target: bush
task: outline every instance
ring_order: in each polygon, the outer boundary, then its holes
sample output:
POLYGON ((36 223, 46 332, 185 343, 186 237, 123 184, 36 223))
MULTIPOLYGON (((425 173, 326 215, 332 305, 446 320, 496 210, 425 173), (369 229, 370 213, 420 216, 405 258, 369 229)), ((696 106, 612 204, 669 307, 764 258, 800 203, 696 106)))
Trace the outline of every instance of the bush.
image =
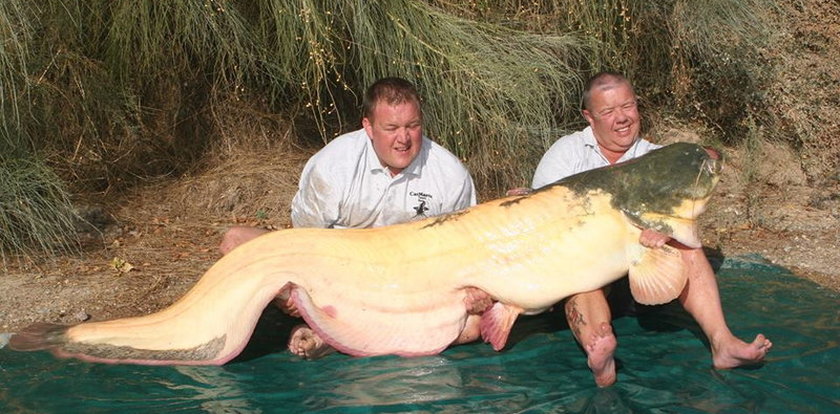
MULTIPOLYGON (((23 204, 3 203, 13 240, 33 238, 32 226, 47 214, 33 210, 60 211, 67 207, 68 191, 112 195, 151 176, 176 176, 191 169, 211 149, 249 138, 222 121, 231 101, 290 121, 295 134, 276 134, 278 140, 298 138, 304 144, 321 145, 339 134, 358 127, 361 92, 378 77, 399 75, 415 82, 424 98, 428 134, 463 159, 469 167, 484 198, 502 193, 505 189, 527 183, 542 152, 559 136, 582 125, 578 102, 583 79, 602 69, 622 70, 633 80, 647 110, 701 121, 718 132, 726 143, 738 144, 748 132, 765 130, 794 131, 787 139, 806 149, 812 128, 790 126, 773 100, 760 92, 775 78, 776 63, 767 51, 780 29, 770 18, 780 2, 772 0, 714 0, 700 4, 686 0, 613 0, 594 2, 581 0, 452 2, 447 0, 370 2, 343 0, 185 1, 13 0, 0 2, 0 20, 6 41, 0 44, 0 115, 3 143, 11 149, 1 165, 7 185, 23 204), (34 180, 31 188, 13 180, 34 180)), ((52 246, 69 227, 57 218, 39 246, 52 246)), ((4 252, 23 244, 10 241, 4 252)))

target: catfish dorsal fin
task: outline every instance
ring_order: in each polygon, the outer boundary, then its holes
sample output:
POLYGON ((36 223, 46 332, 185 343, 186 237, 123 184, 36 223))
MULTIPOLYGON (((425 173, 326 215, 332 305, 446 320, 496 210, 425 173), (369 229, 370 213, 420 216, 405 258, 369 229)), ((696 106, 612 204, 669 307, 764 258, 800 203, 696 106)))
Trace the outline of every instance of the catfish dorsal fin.
POLYGON ((667 245, 655 249, 647 248, 637 244, 634 249, 636 254, 630 257, 636 256, 639 260, 631 260, 631 265, 629 271, 629 283, 632 295, 637 302, 647 305, 653 305, 667 303, 678 297, 686 285, 687 279, 687 270, 679 250, 667 245))
POLYGON ((504 348, 513 325, 516 319, 523 309, 515 306, 502 304, 501 302, 495 302, 491 308, 483 313, 480 323, 480 330, 483 341, 490 343, 495 351, 499 351, 504 348))

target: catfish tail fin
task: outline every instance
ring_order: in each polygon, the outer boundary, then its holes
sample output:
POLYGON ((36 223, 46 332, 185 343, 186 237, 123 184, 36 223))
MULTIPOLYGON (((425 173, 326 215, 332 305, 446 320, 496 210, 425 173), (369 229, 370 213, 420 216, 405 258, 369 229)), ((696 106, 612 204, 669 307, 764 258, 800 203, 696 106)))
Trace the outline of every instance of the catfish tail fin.
POLYGON ((9 341, 9 345, 10 349, 18 351, 28 351, 51 350, 61 346, 67 342, 65 335, 70 326, 52 324, 41 322, 30 325, 22 331, 12 335, 9 341))

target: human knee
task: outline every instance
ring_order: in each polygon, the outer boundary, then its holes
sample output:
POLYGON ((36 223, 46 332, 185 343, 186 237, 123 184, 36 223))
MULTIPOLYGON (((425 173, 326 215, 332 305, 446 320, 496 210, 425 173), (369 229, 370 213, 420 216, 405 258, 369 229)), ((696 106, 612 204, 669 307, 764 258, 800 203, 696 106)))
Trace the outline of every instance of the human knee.
POLYGON ((480 316, 476 315, 470 315, 467 320, 464 328, 457 339, 456 338, 455 344, 463 344, 475 341, 481 336, 480 327, 480 316))
POLYGON ((238 244, 236 241, 237 236, 236 235, 237 231, 236 228, 231 228, 226 231, 222 236, 221 242, 218 247, 219 251, 222 255, 225 255, 235 248, 238 244))
POLYGON ((225 255, 238 246, 256 237, 261 233, 259 229, 237 226, 229 229, 223 234, 221 242, 219 246, 219 250, 222 255, 225 255))
POLYGON ((565 308, 568 316, 569 311, 573 309, 577 309, 581 312, 588 314, 591 310, 599 311, 604 310, 608 310, 608 303, 606 299, 606 295, 604 289, 599 289, 593 291, 576 294, 568 298, 565 302, 565 308))

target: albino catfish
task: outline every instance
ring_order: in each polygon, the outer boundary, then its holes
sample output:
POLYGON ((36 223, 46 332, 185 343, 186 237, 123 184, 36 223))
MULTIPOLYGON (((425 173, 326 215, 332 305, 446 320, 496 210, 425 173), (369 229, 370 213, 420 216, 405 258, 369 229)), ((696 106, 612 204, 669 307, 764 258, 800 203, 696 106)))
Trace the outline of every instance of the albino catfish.
POLYGON ((704 210, 718 178, 722 161, 717 151, 686 143, 676 143, 622 164, 577 174, 524 195, 490 201, 465 210, 420 221, 372 229, 289 229, 269 233, 242 245, 215 263, 189 292, 170 307, 150 315, 68 326, 33 324, 10 339, 10 348, 24 351, 48 349, 58 356, 107 363, 162 364, 224 364, 239 354, 246 345, 265 306, 279 295, 289 295, 305 321, 330 345, 344 353, 359 356, 391 354, 411 356, 439 354, 458 337, 468 316, 465 289, 472 287, 488 293, 496 303, 482 315, 481 334, 496 350, 503 348, 516 315, 539 313, 568 296, 600 288, 628 274, 632 295, 642 304, 665 303, 679 296, 687 277, 679 252, 668 246, 650 250, 639 243, 641 228, 653 228, 692 248, 701 247, 695 220, 704 210))

